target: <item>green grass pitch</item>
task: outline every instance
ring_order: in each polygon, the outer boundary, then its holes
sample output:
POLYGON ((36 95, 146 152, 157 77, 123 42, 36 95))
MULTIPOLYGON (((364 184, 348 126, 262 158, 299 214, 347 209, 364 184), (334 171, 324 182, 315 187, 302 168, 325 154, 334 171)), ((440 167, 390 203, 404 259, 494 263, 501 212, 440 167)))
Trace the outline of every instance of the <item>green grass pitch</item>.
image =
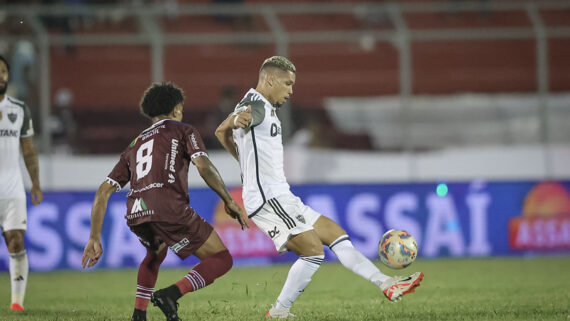
MULTIPOLYGON (((298 315, 297 320, 524 320, 570 320, 570 257, 545 257, 532 259, 516 258, 452 259, 419 260, 404 270, 396 271, 381 267, 384 272, 393 275, 421 271, 425 273, 424 281, 414 294, 406 295, 400 303, 389 303, 375 286, 336 263, 325 263, 315 275, 312 282, 293 307, 292 312, 298 315)), ((9 310, 10 296, 8 272, 0 274, 0 320, 40 320, 44 321, 85 320, 130 320, 136 286, 136 269, 119 270, 97 270, 88 272, 66 271, 30 274, 24 312, 15 313, 9 310)), ((278 295, 290 265, 277 265, 266 267, 236 267, 212 285, 195 293, 188 294, 180 300, 179 314, 183 320, 265 320, 264 314, 278 295)), ((181 278, 187 271, 179 269, 163 269, 160 273, 156 288, 162 288, 181 278)), ((150 304, 147 315, 148 321, 165 319, 158 309, 150 304)))

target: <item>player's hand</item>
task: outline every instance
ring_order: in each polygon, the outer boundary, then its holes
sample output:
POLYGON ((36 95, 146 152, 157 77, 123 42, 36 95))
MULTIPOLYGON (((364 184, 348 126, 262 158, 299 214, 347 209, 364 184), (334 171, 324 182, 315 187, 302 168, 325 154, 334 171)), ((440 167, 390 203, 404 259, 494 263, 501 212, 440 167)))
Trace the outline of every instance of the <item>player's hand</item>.
POLYGON ((252 120, 251 107, 250 105, 247 105, 245 109, 246 110, 240 111, 232 115, 230 121, 230 127, 233 129, 242 128, 246 128, 250 125, 252 120))
POLYGON ((43 199, 43 194, 39 186, 33 185, 31 189, 31 198, 32 204, 37 205, 41 203, 43 199))
POLYGON ((241 226, 242 230, 246 229, 244 228, 249 228, 249 226, 247 222, 247 218, 244 214, 241 208, 233 201, 232 201, 225 204, 225 209, 228 214, 233 218, 238 220, 238 221, 241 226))
POLYGON ((95 240, 90 238, 87 244, 86 244, 82 258, 82 268, 88 268, 94 266, 102 255, 103 251, 101 244, 99 240, 95 240))

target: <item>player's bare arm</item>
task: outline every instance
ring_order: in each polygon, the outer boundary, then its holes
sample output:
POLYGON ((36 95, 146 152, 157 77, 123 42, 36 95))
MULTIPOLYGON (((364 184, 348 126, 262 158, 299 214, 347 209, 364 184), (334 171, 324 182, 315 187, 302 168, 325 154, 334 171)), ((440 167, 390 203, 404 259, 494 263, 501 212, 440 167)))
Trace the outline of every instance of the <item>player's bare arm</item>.
POLYGON ((216 130, 215 134, 219 142, 221 143, 225 150, 229 152, 235 159, 239 161, 236 148, 235 143, 232 136, 232 129, 229 124, 230 123, 229 119, 232 117, 229 117, 221 123, 216 130))
POLYGON ((225 204, 226 211, 232 218, 237 219, 243 229, 248 227, 247 220, 240 207, 235 202, 230 195, 219 173, 216 168, 206 156, 201 156, 194 158, 193 162, 197 168, 201 176, 210 188, 212 189, 221 197, 225 204))
POLYGON ((91 215, 91 230, 89 239, 84 249, 84 252, 82 258, 82 268, 91 267, 96 264, 103 253, 101 242, 101 231, 105 214, 106 212, 108 201, 112 193, 114 193, 117 189, 116 187, 104 181, 100 186, 96 193, 93 204, 91 215))
POLYGON ((217 138, 222 145, 235 159, 239 161, 234 141, 232 135, 232 130, 239 128, 245 128, 250 125, 252 120, 251 107, 248 105, 246 110, 238 113, 233 113, 220 124, 216 130, 215 134, 217 138))
POLYGON ((40 204, 43 199, 43 194, 40 187, 39 178, 39 171, 38 156, 33 141, 33 137, 24 137, 26 138, 21 138, 20 143, 24 161, 32 183, 31 194, 31 200, 34 205, 40 204))

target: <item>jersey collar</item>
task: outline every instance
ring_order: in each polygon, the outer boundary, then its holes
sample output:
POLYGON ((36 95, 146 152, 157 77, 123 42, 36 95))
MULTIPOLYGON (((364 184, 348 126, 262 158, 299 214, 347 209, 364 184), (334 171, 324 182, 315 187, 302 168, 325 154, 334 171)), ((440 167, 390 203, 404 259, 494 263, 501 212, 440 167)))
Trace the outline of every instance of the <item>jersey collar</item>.
POLYGON ((142 132, 142 133, 146 132, 151 129, 163 123, 165 121, 170 119, 163 119, 153 124, 142 132))

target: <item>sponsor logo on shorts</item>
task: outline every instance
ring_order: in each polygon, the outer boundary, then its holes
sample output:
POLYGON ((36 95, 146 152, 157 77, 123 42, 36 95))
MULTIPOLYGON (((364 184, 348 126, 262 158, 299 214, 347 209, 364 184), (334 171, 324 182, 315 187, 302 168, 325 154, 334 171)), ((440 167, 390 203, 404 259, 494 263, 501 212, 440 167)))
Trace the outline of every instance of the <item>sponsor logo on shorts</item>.
POLYGON ((190 243, 188 239, 186 237, 179 242, 170 247, 173 252, 178 253, 179 251, 185 247, 190 243))
POLYGON ((278 231, 276 225, 273 230, 267 231, 268 235, 269 235, 269 237, 273 239, 276 235, 280 233, 279 229, 278 231))

